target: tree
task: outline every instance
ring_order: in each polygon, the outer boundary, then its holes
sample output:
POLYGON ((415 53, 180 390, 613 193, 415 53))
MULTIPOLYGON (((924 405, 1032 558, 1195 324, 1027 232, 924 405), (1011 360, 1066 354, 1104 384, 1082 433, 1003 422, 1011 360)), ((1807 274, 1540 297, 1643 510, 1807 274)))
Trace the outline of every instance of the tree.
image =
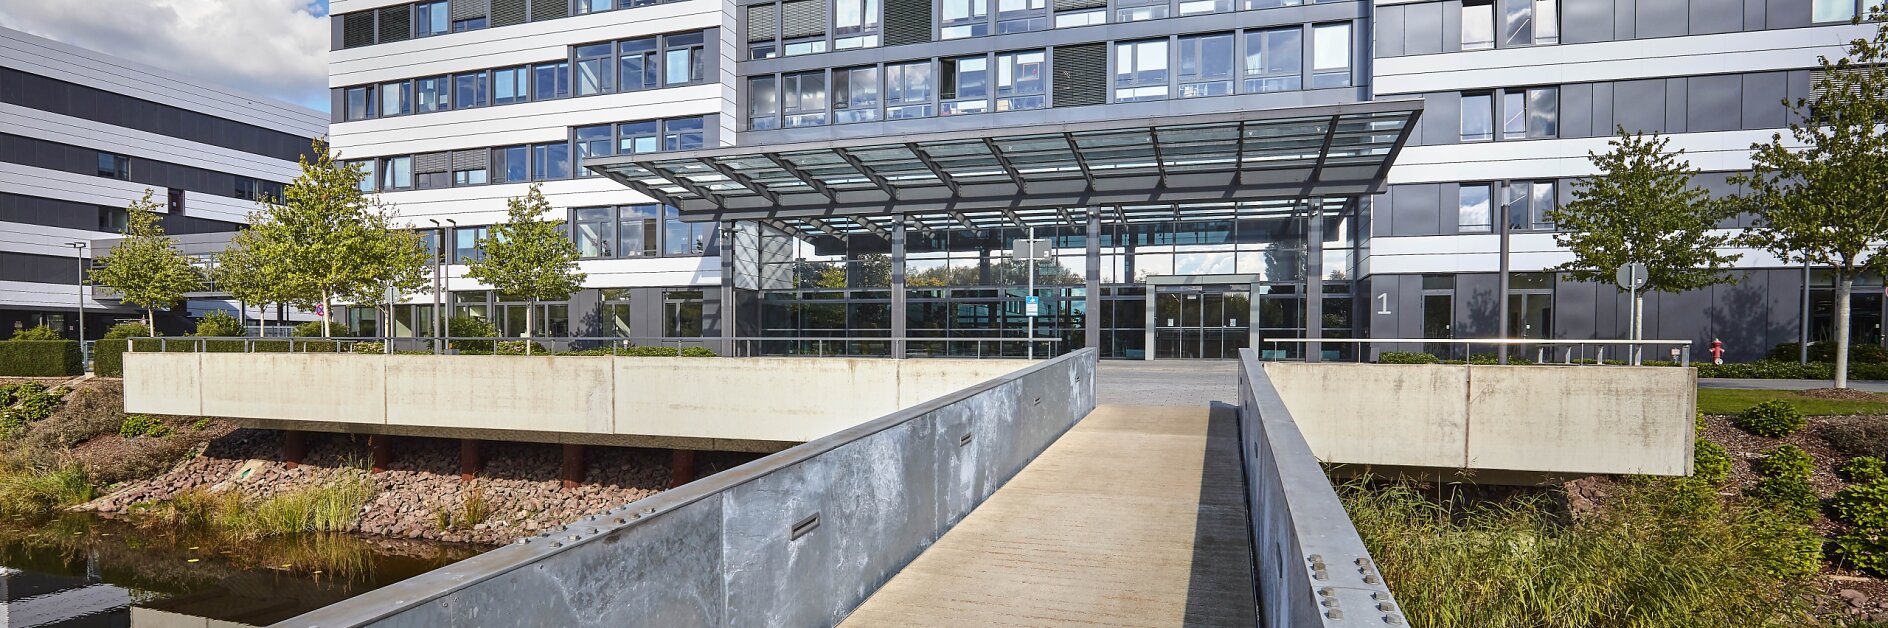
MULTIPOLYGON (((575 243, 560 230, 563 220, 545 218, 551 209, 537 185, 533 184, 525 197, 508 199, 508 221, 492 227, 490 234, 477 242, 484 256, 469 264, 466 276, 490 285, 501 293, 528 301, 526 320, 527 335, 535 329, 536 304, 540 300, 563 300, 580 287, 587 275, 577 270, 578 251, 575 243)), ((531 343, 525 342, 526 355, 531 353, 531 343)))
POLYGON ((1726 271, 1741 255, 1720 250, 1736 243, 1733 235, 1718 231, 1718 225, 1738 212, 1732 205, 1711 201, 1708 192, 1692 183, 1699 171, 1691 167, 1682 150, 1668 151, 1669 138, 1628 132, 1620 127, 1606 154, 1589 151, 1589 159, 1600 174, 1574 182, 1574 201, 1547 214, 1559 229, 1555 243, 1572 251, 1576 259, 1551 268, 1581 281, 1613 282, 1618 268, 1630 263, 1644 264, 1648 270, 1645 287, 1633 294, 1635 315, 1630 324, 1630 338, 1640 339, 1643 331, 1644 293, 1649 292, 1677 293, 1735 281, 1726 271))
POLYGON ((256 254, 256 248, 246 244, 249 233, 245 231, 237 233, 229 247, 217 254, 216 263, 211 275, 220 289, 245 304, 256 304, 261 308, 269 304, 288 303, 291 298, 284 282, 272 273, 279 273, 281 268, 256 254))
POLYGON ((260 210, 250 215, 250 228, 238 235, 231 247, 244 249, 241 268, 255 273, 242 283, 267 282, 277 287, 266 291, 267 297, 305 308, 321 305, 323 337, 332 336, 331 316, 336 299, 350 299, 379 306, 386 303, 385 290, 407 292, 424 289, 428 258, 416 234, 392 226, 396 211, 360 190, 365 173, 357 164, 341 164, 323 141, 316 139, 311 154, 300 159, 301 174, 284 189, 283 198, 259 200, 260 210))
POLYGON ((1888 45, 1888 24, 1883 24, 1884 10, 1876 7, 1869 15, 1878 28, 1871 38, 1851 41, 1845 58, 1835 61, 1818 57, 1823 73, 1810 98, 1783 102, 1795 112, 1789 129, 1792 140, 1787 146, 1781 134, 1774 134, 1768 143, 1752 144, 1752 172, 1731 178, 1746 189, 1737 199, 1740 209, 1757 215, 1748 241, 1788 262, 1831 267, 1836 276, 1835 329, 1835 388, 1846 388, 1849 357, 1850 300, 1855 279, 1867 272, 1888 270, 1888 255, 1883 255, 1882 243, 1888 240, 1888 149, 1888 135, 1881 123, 1888 118, 1888 45))
POLYGON ((172 307, 183 299, 184 293, 203 289, 201 278, 185 256, 174 248, 174 241, 166 235, 159 221, 151 190, 147 188, 141 199, 127 206, 127 226, 120 241, 96 261, 96 267, 89 273, 91 283, 112 289, 122 294, 122 301, 145 309, 147 330, 155 330, 154 313, 156 309, 172 307))

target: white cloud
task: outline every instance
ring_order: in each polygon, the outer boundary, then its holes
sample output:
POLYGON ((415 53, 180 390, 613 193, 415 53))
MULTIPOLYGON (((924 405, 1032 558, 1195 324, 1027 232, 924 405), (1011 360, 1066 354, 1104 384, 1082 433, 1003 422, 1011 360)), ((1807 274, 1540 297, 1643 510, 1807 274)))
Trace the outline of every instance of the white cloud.
POLYGON ((322 110, 327 110, 326 67, 330 33, 324 3, 299 0, 0 0, 0 26, 123 58, 245 92, 276 98, 322 110))

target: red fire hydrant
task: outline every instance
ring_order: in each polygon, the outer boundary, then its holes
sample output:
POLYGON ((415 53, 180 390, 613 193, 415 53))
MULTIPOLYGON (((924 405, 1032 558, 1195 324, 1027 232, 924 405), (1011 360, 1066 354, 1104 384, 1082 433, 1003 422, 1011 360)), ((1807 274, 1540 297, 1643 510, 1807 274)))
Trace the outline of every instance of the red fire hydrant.
POLYGON ((1723 364, 1723 356, 1724 350, 1722 341, 1714 338, 1712 342, 1709 350, 1713 357, 1713 363, 1719 365, 1723 364))

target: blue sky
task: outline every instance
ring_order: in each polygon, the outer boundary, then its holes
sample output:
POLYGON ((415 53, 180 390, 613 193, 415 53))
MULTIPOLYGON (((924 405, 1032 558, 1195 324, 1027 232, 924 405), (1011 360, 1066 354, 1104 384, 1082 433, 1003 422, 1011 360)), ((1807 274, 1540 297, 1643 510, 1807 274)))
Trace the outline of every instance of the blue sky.
POLYGON ((319 110, 327 111, 326 67, 330 33, 327 22, 328 0, 96 0, 89 2, 69 0, 0 0, 0 26, 120 57, 241 91, 283 100, 319 110))

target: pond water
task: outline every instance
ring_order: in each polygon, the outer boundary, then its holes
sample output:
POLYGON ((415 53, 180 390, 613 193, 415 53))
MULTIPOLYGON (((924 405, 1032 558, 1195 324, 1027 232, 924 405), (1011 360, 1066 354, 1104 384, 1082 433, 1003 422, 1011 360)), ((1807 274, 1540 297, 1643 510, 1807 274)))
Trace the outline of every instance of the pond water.
POLYGON ((0 622, 10 628, 33 626, 168 628, 186 626, 268 625, 480 553, 488 548, 430 542, 374 539, 340 534, 308 534, 262 539, 236 539, 205 531, 146 528, 90 515, 70 515, 50 520, 0 520, 0 622))

